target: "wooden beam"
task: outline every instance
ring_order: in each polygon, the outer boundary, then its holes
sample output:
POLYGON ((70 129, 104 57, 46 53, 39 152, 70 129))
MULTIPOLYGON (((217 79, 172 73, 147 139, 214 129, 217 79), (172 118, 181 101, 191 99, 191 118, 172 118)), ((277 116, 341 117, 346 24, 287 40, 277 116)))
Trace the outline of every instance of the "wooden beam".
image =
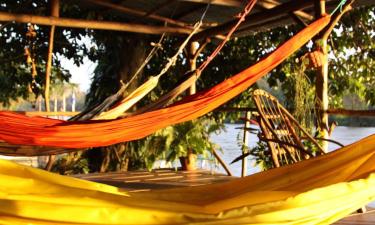
POLYGON ((69 111, 63 112, 59 111, 57 112, 53 112, 35 111, 14 111, 17 113, 32 117, 35 116, 42 116, 46 117, 55 116, 74 116, 80 113, 81 112, 67 112, 69 111))
POLYGON ((77 19, 49 17, 44 16, 40 16, 25 14, 17 14, 2 12, 0 12, 0 21, 13 21, 21 23, 31 23, 41 25, 56 26, 61 27, 78 28, 93 29, 106 30, 123 31, 136 33, 153 34, 173 33, 174 34, 191 34, 191 28, 173 27, 155 26, 138 24, 132 23, 126 23, 106 21, 87 20, 77 19))
POLYGON ((191 7, 190 7, 184 11, 183 11, 179 13, 174 16, 172 17, 176 19, 181 19, 193 13, 198 10, 200 10, 207 7, 205 6, 207 5, 200 4, 198 5, 194 5, 191 7))
POLYGON ((154 14, 158 11, 159 11, 164 8, 176 2, 178 0, 165 0, 164 2, 156 6, 150 10, 144 15, 147 17, 148 17, 154 14))
POLYGON ((284 15, 284 16, 276 18, 275 18, 272 20, 268 20, 262 23, 259 23, 239 29, 235 32, 235 36, 238 37, 245 36, 249 34, 249 32, 261 31, 265 31, 271 29, 276 26, 283 24, 283 25, 287 24, 290 19, 290 16, 288 15, 284 15))
MULTIPOLYGON (((262 1, 258 1, 257 4, 258 5, 265 9, 271 9, 282 4, 278 1, 274 0, 264 0, 262 1)), ((311 21, 314 19, 314 16, 311 15, 301 10, 295 10, 297 11, 289 12, 301 18, 306 20, 311 21)))
MULTIPOLYGON (((260 22, 263 22, 274 19, 289 13, 290 12, 301 10, 308 7, 312 6, 313 2, 310 0, 291 0, 291 1, 275 7, 266 11, 253 14, 246 17, 246 21, 244 21, 240 27, 241 28, 253 25, 260 22)), ((233 20, 218 26, 204 30, 193 37, 193 40, 205 39, 212 36, 225 33, 229 31, 233 27, 237 20, 233 20)))
MULTIPOLYGON (((334 115, 359 116, 364 116, 375 117, 375 110, 354 110, 338 108, 337 109, 333 108, 325 111, 329 114, 334 115)), ((18 113, 29 116, 74 116, 80 113, 81 112, 70 112, 68 111, 64 112, 58 111, 60 112, 53 112, 33 111, 14 111, 18 113)), ((233 108, 229 107, 223 107, 225 108, 220 108, 216 111, 233 112, 244 112, 248 111, 255 112, 257 108, 236 107, 233 108)), ((288 111, 292 111, 294 109, 288 109, 288 111)))
MULTIPOLYGON (((375 117, 375 110, 354 110, 339 108, 332 108, 325 111, 326 113, 334 115, 338 115, 357 116, 364 116, 375 117)), ((257 109, 255 108, 239 107, 222 107, 224 108, 220 108, 216 111, 233 112, 245 112, 247 111, 256 112, 257 109)), ((289 111, 293 111, 295 109, 288 108, 287 110, 289 111)))
POLYGON ((179 0, 181 1, 190 2, 199 3, 203 3, 207 4, 209 3, 213 5, 231 6, 232 7, 239 7, 243 6, 243 1, 239 0, 179 0))
POLYGON ((375 110, 357 110, 339 109, 328 109, 326 112, 331 115, 338 115, 355 116, 362 116, 375 117, 375 110))
POLYGON ((133 15, 141 17, 146 17, 159 21, 166 22, 166 23, 182 27, 188 27, 189 25, 183 22, 179 21, 169 18, 154 14, 155 13, 147 13, 147 12, 136 9, 129 8, 124 6, 100 0, 84 0, 93 4, 105 7, 116 10, 117 11, 133 15))

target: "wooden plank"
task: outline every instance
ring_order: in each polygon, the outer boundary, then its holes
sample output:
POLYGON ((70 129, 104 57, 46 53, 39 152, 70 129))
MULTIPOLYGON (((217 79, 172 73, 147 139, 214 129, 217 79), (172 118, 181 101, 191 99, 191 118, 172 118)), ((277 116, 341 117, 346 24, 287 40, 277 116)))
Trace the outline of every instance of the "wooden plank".
POLYGON ((166 0, 162 3, 157 5, 150 10, 145 14, 145 17, 147 17, 151 16, 162 9, 168 6, 169 6, 177 1, 178 0, 166 0))
MULTIPOLYGON (((279 1, 273 0, 267 0, 263 1, 258 1, 257 4, 258 5, 265 9, 271 9, 277 6, 283 4, 279 1)), ((292 12, 293 14, 298 16, 302 18, 307 20, 311 21, 315 18, 313 16, 301 10, 297 10, 292 12)))
MULTIPOLYGON (((268 10, 257 13, 251 14, 247 16, 245 21, 241 24, 240 28, 243 28, 254 25, 261 22, 265 22, 279 17, 289 13, 290 12, 301 10, 308 7, 312 6, 313 2, 310 0, 292 0, 268 10)), ((204 30, 197 34, 193 37, 193 41, 203 39, 220 34, 223 34, 227 32, 237 23, 236 19, 225 23, 215 27, 204 30)))
POLYGON ((241 0, 179 0, 181 1, 190 2, 199 3, 203 3, 207 4, 209 3, 213 5, 218 5, 234 7, 241 7, 243 4, 241 0))
POLYGON ((108 2, 100 0, 84 0, 86 1, 97 5, 106 7, 120 12, 129 14, 141 17, 146 17, 159 21, 166 22, 169 24, 171 24, 183 27, 188 27, 188 24, 184 23, 185 22, 180 21, 154 14, 157 11, 153 12, 146 12, 141 10, 129 8, 118 4, 115 4, 108 2))
POLYGON ((375 210, 372 210, 365 213, 359 213, 347 216, 347 217, 333 224, 334 225, 374 225, 375 223, 375 210))
POLYGON ((43 16, 39 16, 27 14, 16 14, 12 13, 0 12, 0 21, 12 21, 22 23, 29 23, 41 25, 56 26, 62 27, 77 28, 93 29, 106 30, 123 31, 135 33, 154 34, 172 33, 175 34, 190 34, 192 29, 188 28, 179 27, 157 26, 147 25, 132 23, 127 23, 107 21, 88 20, 65 18, 59 17, 61 18, 43 16))
POLYGON ((327 112, 328 114, 337 115, 357 116, 375 116, 375 110, 358 110, 340 109, 328 109, 327 112))
POLYGON ((223 182, 234 179, 236 178, 219 173, 213 174, 209 171, 205 170, 187 171, 176 171, 172 169, 164 169, 160 170, 155 170, 150 172, 146 171, 113 172, 109 173, 97 173, 91 174, 75 175, 74 177, 112 185, 134 191, 142 191, 156 189, 176 187, 195 186, 203 185, 212 183, 223 182))

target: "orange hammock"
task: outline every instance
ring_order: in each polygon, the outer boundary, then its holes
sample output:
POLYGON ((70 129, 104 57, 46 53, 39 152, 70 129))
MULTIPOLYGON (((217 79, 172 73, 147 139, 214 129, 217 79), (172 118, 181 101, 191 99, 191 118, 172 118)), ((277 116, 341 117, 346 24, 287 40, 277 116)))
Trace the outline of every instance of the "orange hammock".
POLYGON ((142 138, 164 127, 196 118, 209 112, 238 95, 252 85, 257 80, 266 74, 277 66, 290 55, 301 47, 326 26, 330 20, 330 16, 327 15, 312 23, 259 62, 208 90, 187 97, 181 101, 169 107, 121 119, 105 121, 71 121, 67 122, 58 120, 43 118, 32 118, 14 113, 6 112, 0 112, 0 139, 12 144, 35 145, 71 148, 80 148, 110 145, 116 143, 134 140, 142 138))

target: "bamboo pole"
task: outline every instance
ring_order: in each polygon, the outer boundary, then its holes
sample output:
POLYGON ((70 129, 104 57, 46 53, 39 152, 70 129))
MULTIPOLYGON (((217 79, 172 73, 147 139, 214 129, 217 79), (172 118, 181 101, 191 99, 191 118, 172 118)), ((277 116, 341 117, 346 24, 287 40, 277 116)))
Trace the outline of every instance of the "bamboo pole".
POLYGON ((123 31, 136 33, 155 34, 171 33, 178 34, 191 34, 191 28, 174 27, 158 26, 146 25, 131 23, 126 23, 106 21, 88 20, 65 18, 61 18, 52 17, 40 16, 25 14, 16 14, 12 13, 0 12, 0 21, 13 21, 21 23, 31 23, 41 25, 56 26, 61 27, 78 28, 93 29, 106 30, 123 31))
MULTIPOLYGON (((322 65, 317 69, 316 80, 316 91, 318 114, 318 127, 321 132, 323 138, 329 138, 329 128, 328 113, 327 113, 329 105, 328 94, 328 39, 334 27, 345 13, 352 9, 351 5, 353 4, 354 0, 352 0, 346 4, 342 11, 338 12, 334 15, 326 29, 322 31, 315 42, 316 48, 320 50, 323 54, 323 58, 322 65)), ((317 17, 319 17, 326 14, 326 4, 325 0, 316 0, 315 4, 317 17)), ((328 142, 323 142, 321 146, 327 153, 328 149, 328 142)))
POLYGON ((211 150, 214 156, 222 166, 226 172, 228 176, 233 176, 233 174, 229 168, 229 167, 225 162, 216 151, 213 147, 211 150))
MULTIPOLYGON (((54 41, 55 29, 55 25, 51 26, 49 40, 48 52, 46 68, 45 87, 45 94, 44 92, 46 111, 49 112, 50 110, 50 101, 49 103, 50 97, 50 79, 52 66, 53 52, 54 41)), ((59 0, 52 0, 51 3, 51 16, 57 18, 59 17, 59 0)), ((53 164, 55 160, 55 155, 51 155, 48 157, 48 161, 45 169, 49 171, 52 169, 53 164)), ((55 95, 55 105, 54 103, 55 110, 53 111, 57 112, 57 99, 55 95)))
MULTIPOLYGON (((246 120, 244 124, 243 142, 242 150, 242 154, 245 155, 248 153, 248 149, 247 149, 249 144, 248 141, 248 137, 249 131, 248 133, 248 128, 250 128, 251 111, 247 111, 246 114, 246 120)), ((248 157, 247 156, 242 159, 242 167, 241 176, 244 177, 247 175, 247 161, 248 157)))
MULTIPOLYGON (((51 26, 50 31, 49 37, 48 52, 46 65, 45 84, 45 90, 44 94, 45 100, 45 105, 46 111, 50 111, 50 104, 49 100, 50 100, 49 96, 50 90, 50 78, 52 66, 53 51, 54 39, 55 30, 55 26, 51 26)), ((52 0, 51 3, 51 16, 55 17, 59 17, 59 0, 52 0)))
MULTIPOLYGON (((199 48, 199 42, 191 42, 190 44, 189 59, 190 67, 190 71, 195 71, 197 68, 196 63, 198 50, 199 48)), ((189 91, 189 95, 192 95, 196 93, 196 82, 195 82, 190 86, 189 91)))
MULTIPOLYGON (((323 138, 328 138, 328 114, 325 112, 328 108, 328 51, 327 38, 323 38, 321 34, 320 37, 316 40, 315 44, 317 49, 321 51, 323 55, 323 60, 322 58, 321 66, 317 68, 315 87, 316 85, 316 93, 318 113, 318 128, 323 138)), ((325 0, 316 0, 315 4, 316 10, 316 17, 318 18, 326 14, 326 9, 325 0)), ((328 151, 328 142, 322 142, 321 146, 325 153, 328 151)))

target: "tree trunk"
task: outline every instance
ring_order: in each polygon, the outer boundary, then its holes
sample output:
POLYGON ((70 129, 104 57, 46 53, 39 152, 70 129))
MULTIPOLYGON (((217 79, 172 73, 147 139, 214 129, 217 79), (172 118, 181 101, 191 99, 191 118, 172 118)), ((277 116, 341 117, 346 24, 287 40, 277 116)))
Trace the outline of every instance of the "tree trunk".
MULTIPOLYGON (((118 75, 118 79, 126 83, 130 80, 143 63, 146 57, 146 46, 145 35, 129 35, 129 38, 124 39, 123 47, 121 51, 122 52, 121 57, 121 66, 118 75)), ((128 93, 124 93, 126 95, 133 90, 137 88, 142 80, 142 71, 138 77, 128 86, 128 93)))
MULTIPOLYGON (((115 55, 119 55, 120 59, 119 60, 120 64, 119 68, 117 72, 117 78, 119 82, 121 81, 126 84, 134 75, 143 63, 146 57, 146 37, 148 36, 142 35, 126 34, 127 36, 122 40, 121 49, 118 49, 119 52, 112 54, 115 55)), ((122 149, 122 146, 117 146, 113 148, 110 146, 101 148, 103 159, 100 168, 100 172, 108 171, 110 163, 112 165, 112 160, 116 160, 116 157, 111 157, 117 149, 122 149)), ((126 148, 125 150, 117 152, 117 156, 124 159, 117 162, 118 166, 113 167, 121 170, 128 170, 129 159, 123 155, 126 154, 126 148)), ((124 95, 126 95, 130 93, 140 85, 143 80, 142 71, 128 87, 124 95)))

